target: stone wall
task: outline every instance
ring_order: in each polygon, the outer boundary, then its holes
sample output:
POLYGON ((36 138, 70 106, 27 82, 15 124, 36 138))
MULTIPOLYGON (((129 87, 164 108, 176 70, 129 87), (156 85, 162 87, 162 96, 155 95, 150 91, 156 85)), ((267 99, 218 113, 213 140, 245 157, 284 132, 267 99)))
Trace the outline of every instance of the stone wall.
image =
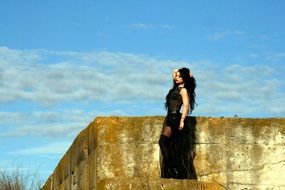
POLYGON ((285 118, 254 119, 250 118, 226 118, 192 117, 187 118, 187 123, 191 122, 195 132, 195 155, 194 164, 198 180, 184 180, 160 179, 160 152, 158 142, 165 117, 153 116, 151 117, 98 117, 85 129, 78 135, 51 175, 43 186, 43 190, 93 190, 148 189, 154 190, 192 189, 285 189, 285 118))

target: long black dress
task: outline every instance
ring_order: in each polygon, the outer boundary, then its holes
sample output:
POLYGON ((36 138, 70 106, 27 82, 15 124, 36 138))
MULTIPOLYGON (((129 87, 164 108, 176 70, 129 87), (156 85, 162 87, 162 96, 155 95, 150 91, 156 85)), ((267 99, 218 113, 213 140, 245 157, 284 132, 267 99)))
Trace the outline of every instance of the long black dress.
POLYGON ((182 88, 177 87, 169 91, 166 104, 168 109, 166 119, 165 117, 164 127, 168 126, 171 128, 172 134, 170 138, 163 135, 161 135, 159 142, 160 147, 162 155, 161 174, 162 178, 191 179, 195 179, 197 178, 195 170, 193 163, 195 146, 195 126, 196 122, 195 118, 189 118, 187 117, 184 121, 184 128, 179 132, 179 127, 181 116, 180 110, 183 103, 181 98, 180 92, 182 88))

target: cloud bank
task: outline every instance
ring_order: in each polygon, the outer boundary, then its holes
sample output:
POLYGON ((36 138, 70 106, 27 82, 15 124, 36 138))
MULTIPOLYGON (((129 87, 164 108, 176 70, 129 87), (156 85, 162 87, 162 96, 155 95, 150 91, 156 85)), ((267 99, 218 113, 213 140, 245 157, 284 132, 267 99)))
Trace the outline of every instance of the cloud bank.
MULTIPOLYGON (((79 52, 39 50, 18 50, 0 47, 0 103, 1 107, 0 114, 1 136, 26 136, 31 135, 50 137, 60 137, 67 134, 74 134, 87 125, 90 120, 96 115, 113 113, 124 114, 126 110, 136 106, 139 110, 142 104, 149 102, 153 105, 162 105, 166 94, 172 85, 171 76, 172 69, 184 66, 191 69, 197 81, 197 106, 193 113, 194 115, 215 116, 266 117, 281 117, 285 115, 284 76, 285 66, 271 64, 245 65, 231 64, 223 66, 210 60, 206 61, 199 61, 171 60, 129 53, 109 52, 79 52), (96 110, 90 111, 83 107, 79 109, 72 106, 83 102, 86 106, 96 101, 109 106, 109 111, 96 110), (41 105, 37 110, 17 107, 22 100, 27 106, 31 103, 41 105), (129 106, 127 109, 112 107, 116 103, 122 103, 129 106), (9 111, 4 108, 12 105, 17 108, 9 111), (22 111, 14 111, 18 109, 22 111)), ((146 109, 157 109, 152 106, 146 109)), ((161 107, 160 114, 165 112, 161 107)), ((141 114, 145 112, 140 109, 141 114)), ((134 110, 133 115, 137 114, 134 110)))
POLYGON ((158 60, 148 57, 134 55, 121 53, 101 52, 93 52, 87 53, 71 52, 33 51, 23 51, 11 50, 7 48, 1 48, 0 53, 1 57, 0 74, 1 81, 0 86, 0 94, 1 98, 0 102, 5 103, 12 102, 20 99, 28 101, 33 101, 48 105, 58 102, 67 101, 126 101, 142 99, 145 100, 157 100, 160 98, 169 76, 170 68, 175 66, 175 62, 164 60, 158 60))

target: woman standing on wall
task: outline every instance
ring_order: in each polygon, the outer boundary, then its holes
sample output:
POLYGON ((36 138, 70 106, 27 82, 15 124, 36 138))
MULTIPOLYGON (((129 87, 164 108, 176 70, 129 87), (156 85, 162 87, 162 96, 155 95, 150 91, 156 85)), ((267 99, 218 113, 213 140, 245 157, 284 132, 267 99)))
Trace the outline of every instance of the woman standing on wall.
POLYGON ((182 165, 184 163, 176 163, 179 162, 183 162, 177 156, 171 145, 171 142, 178 138, 184 137, 182 135, 178 135, 183 132, 184 127, 185 119, 188 114, 192 112, 195 106, 195 93, 196 83, 195 79, 188 68, 182 68, 180 69, 175 69, 172 74, 173 80, 173 87, 166 96, 166 100, 165 107, 167 111, 167 115, 165 121, 162 133, 159 140, 159 144, 163 158, 162 164, 161 175, 162 178, 178 178, 182 179, 185 178, 189 178, 189 175, 181 173, 180 169, 179 164, 182 165), (180 111, 182 107, 182 114, 180 111))

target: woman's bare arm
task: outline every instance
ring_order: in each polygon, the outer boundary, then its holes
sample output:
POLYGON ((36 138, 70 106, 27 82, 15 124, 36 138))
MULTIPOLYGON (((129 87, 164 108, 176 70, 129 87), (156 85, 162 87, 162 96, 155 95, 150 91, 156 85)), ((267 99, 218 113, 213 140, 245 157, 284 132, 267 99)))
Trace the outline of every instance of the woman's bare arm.
POLYGON ((181 118, 179 128, 180 131, 184 126, 184 121, 189 111, 189 96, 186 88, 182 88, 180 93, 182 97, 183 107, 181 118))

